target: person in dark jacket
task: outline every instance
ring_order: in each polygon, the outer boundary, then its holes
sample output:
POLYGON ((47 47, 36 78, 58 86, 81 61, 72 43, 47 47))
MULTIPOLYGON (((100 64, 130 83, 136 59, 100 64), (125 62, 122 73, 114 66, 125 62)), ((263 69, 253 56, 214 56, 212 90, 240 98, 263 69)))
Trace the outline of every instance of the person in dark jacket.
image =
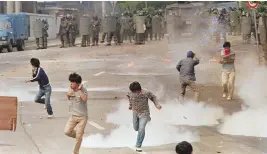
POLYGON ((53 116, 53 111, 50 102, 50 98, 52 89, 50 84, 49 81, 48 77, 43 68, 40 67, 40 63, 39 59, 33 58, 30 61, 31 64, 33 68, 32 72, 33 74, 33 78, 29 80, 25 81, 26 83, 31 82, 35 82, 37 81, 39 85, 39 90, 34 100, 36 103, 45 104, 45 108, 47 109, 48 117, 48 118, 52 118, 53 116), (41 98, 44 96, 45 96, 45 98, 41 98))
POLYGON ((181 94, 183 98, 184 96, 186 91, 186 87, 188 86, 194 91, 195 95, 195 99, 198 103, 199 101, 199 89, 197 85, 195 83, 196 79, 195 75, 195 71, 194 67, 199 64, 199 60, 192 51, 188 51, 187 56, 188 57, 180 61, 176 67, 176 68, 180 73, 181 90, 181 94))

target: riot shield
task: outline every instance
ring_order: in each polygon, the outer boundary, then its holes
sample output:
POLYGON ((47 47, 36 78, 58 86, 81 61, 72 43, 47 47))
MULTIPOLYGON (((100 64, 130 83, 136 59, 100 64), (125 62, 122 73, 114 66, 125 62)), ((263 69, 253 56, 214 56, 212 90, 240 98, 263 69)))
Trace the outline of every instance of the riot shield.
POLYGON ((259 20, 259 28, 260 40, 262 44, 266 44, 267 43, 266 36, 266 30, 264 22, 265 22, 266 18, 267 17, 260 17, 259 20))
POLYGON ((167 22, 167 32, 168 34, 172 34, 174 32, 176 23, 175 20, 175 16, 173 15, 168 15, 166 20, 167 22))
POLYGON ((153 33, 160 32, 161 28, 161 18, 159 16, 156 16, 152 17, 152 31, 153 33))
POLYGON ((34 21, 33 22, 33 26, 34 36, 35 38, 39 38, 43 37, 43 33, 44 23, 42 21, 38 20, 34 21))
POLYGON ((242 25, 241 26, 242 32, 244 35, 248 35, 251 34, 251 26, 252 28, 251 23, 252 25, 251 17, 242 17, 242 25))
POLYGON ((230 25, 233 26, 237 26, 238 22, 238 21, 239 16, 238 18, 239 14, 237 11, 231 11, 230 14, 230 25))
POLYGON ((144 24, 145 26, 145 16, 136 16, 136 20, 135 18, 136 22, 136 26, 135 24, 136 28, 136 33, 145 33, 144 24))
POLYGON ((90 31, 89 31, 91 23, 91 21, 89 17, 80 17, 80 27, 79 32, 80 30, 80 35, 89 35, 90 31))
POLYGON ((131 28, 130 25, 131 27, 130 23, 130 19, 131 21, 130 17, 126 17, 124 15, 121 19, 121 25, 123 29, 129 29, 131 28))
POLYGON ((117 23, 116 18, 115 16, 106 16, 108 17, 104 18, 103 23, 103 32, 107 32, 105 33, 111 32, 115 32, 116 30, 116 21, 117 23))

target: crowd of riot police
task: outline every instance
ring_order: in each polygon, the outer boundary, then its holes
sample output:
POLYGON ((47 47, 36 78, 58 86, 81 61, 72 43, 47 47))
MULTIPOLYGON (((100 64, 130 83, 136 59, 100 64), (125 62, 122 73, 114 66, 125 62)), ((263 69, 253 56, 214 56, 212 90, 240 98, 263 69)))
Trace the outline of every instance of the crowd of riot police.
MULTIPOLYGON (((208 9, 200 13, 200 17, 203 19, 210 19, 213 21, 211 22, 202 22, 206 20, 204 20, 200 23, 200 27, 206 29, 209 27, 215 26, 214 27, 212 32, 216 39, 217 44, 218 43, 220 39, 221 34, 222 35, 224 39, 225 42, 226 40, 226 33, 228 33, 228 35, 241 36, 242 34, 242 38, 245 44, 246 43, 250 43, 251 38, 251 34, 253 34, 254 38, 256 39, 255 25, 254 18, 254 17, 251 11, 245 11, 244 9, 240 8, 239 9, 230 7, 228 9, 224 8, 219 11, 218 9, 208 9)), ((261 15, 257 14, 256 19, 257 19, 256 24, 256 25, 258 29, 259 20, 260 16, 261 15)))
POLYGON ((61 43, 60 49, 61 48, 66 47, 70 47, 75 46, 75 41, 78 34, 78 25, 75 17, 68 14, 67 16, 63 16, 61 19, 60 24, 59 31, 57 35, 59 36, 61 43))
POLYGON ((111 45, 112 39, 116 45, 122 44, 124 40, 129 40, 131 44, 134 39, 136 44, 144 44, 148 39, 153 40, 154 37, 157 41, 164 37, 164 22, 165 22, 162 10, 158 10, 153 14, 149 13, 146 11, 136 11, 132 12, 128 11, 124 11, 121 16, 117 13, 106 14, 102 20, 97 16, 90 17, 89 15, 84 15, 80 17, 79 26, 73 16, 69 15, 62 17, 58 34, 60 38, 61 42, 61 47, 68 47, 75 46, 75 38, 79 33, 82 38, 81 47, 92 46, 98 46, 99 41, 99 37, 100 31, 102 31, 102 35, 100 43, 108 42, 106 44, 107 46, 111 45))
MULTIPOLYGON (((117 13, 106 14, 102 19, 95 15, 95 16, 84 15, 80 17, 78 22, 75 17, 71 15, 63 16, 61 19, 58 35, 61 41, 61 48, 75 46, 75 39, 79 34, 82 38, 81 47, 92 46, 98 46, 99 40, 100 38, 100 44, 106 42, 107 46, 111 45, 112 39, 117 46, 125 41, 123 40, 129 40, 130 44, 134 40, 135 44, 143 44, 149 40, 159 40, 163 38, 165 33, 170 33, 169 35, 176 34, 170 30, 175 25, 172 20, 168 20, 168 17, 173 16, 176 22, 180 15, 175 14, 167 15, 165 20, 164 12, 161 9, 154 12, 153 14, 143 10, 130 12, 131 11, 125 11, 120 15, 117 13), (102 34, 102 37, 99 36, 101 30, 102 34)), ((219 43, 221 34, 226 42, 226 32, 229 35, 241 35, 245 43, 249 43, 251 39, 251 32, 256 39, 255 24, 253 18, 252 12, 246 12, 241 8, 231 8, 224 8, 219 11, 217 8, 207 9, 201 11, 195 14, 197 18, 201 19, 199 23, 194 23, 198 29, 197 32, 202 36, 207 36, 202 33, 210 33, 211 39, 216 38, 216 42, 219 43), (208 28, 210 31, 206 32, 208 28)), ((47 39, 48 35, 47 31, 49 26, 45 19, 40 22, 40 18, 37 23, 39 22, 35 28, 37 49, 47 48, 47 39), (42 30, 39 29, 41 23, 42 30)), ((257 13, 257 29, 258 26, 260 15, 257 13)))

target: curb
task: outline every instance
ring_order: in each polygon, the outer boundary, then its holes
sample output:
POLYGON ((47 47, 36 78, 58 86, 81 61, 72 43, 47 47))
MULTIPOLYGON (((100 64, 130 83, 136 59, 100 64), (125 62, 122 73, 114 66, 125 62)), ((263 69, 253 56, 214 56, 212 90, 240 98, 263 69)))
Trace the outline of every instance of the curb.
MULTIPOLYGON (((49 43, 47 47, 57 47, 61 45, 62 44, 55 44, 49 45, 49 43)), ((26 45, 27 48, 32 48, 36 47, 35 43, 34 45, 30 45, 28 46, 26 45)), ((75 45, 81 45, 81 43, 75 43, 75 45)), ((48 41, 49 41, 49 40, 48 39, 48 41)), ((80 41, 80 40, 79 39, 79 41, 80 41)))

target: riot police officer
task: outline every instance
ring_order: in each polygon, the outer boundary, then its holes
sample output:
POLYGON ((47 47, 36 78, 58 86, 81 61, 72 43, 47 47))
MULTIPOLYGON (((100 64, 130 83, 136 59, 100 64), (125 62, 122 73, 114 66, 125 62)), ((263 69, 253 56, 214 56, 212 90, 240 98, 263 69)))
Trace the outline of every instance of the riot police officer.
POLYGON ((49 29, 49 25, 46 19, 43 19, 42 21, 44 25, 43 30, 43 35, 42 39, 43 43, 42 41, 42 47, 43 49, 47 49, 47 42, 48 34, 47 30, 49 29))
MULTIPOLYGON (((107 32, 104 32, 103 30, 101 42, 99 43, 104 43, 105 41, 106 35, 107 37, 107 32)), ((107 17, 107 15, 104 15, 104 21, 107 17)), ((103 29, 103 23, 101 25, 103 29)), ((103 22, 103 20, 101 21, 103 22)))
POLYGON ((34 30, 35 39, 36 39, 37 50, 40 49, 44 48, 43 47, 43 23, 40 19, 36 19, 36 21, 33 28, 34 30), (42 46, 40 48, 40 42, 42 46))
POLYGON ((120 34, 121 30, 121 24, 120 20, 118 16, 118 14, 116 14, 116 29, 115 33, 116 41, 115 40, 116 45, 120 45, 122 42, 123 38, 121 38, 121 32, 120 34))
POLYGON ((225 13, 226 10, 222 10, 219 15, 218 20, 218 25, 219 23, 218 28, 219 38, 221 34, 222 35, 225 43, 226 41, 226 33, 228 21, 227 23, 226 11, 225 13))
POLYGON ((68 39, 69 47, 75 46, 74 45, 77 32, 77 22, 76 24, 72 16, 69 16, 68 19, 68 39))
POLYGON ((146 15, 145 22, 146 29, 145 34, 145 40, 148 41, 148 34, 150 36, 150 40, 153 40, 152 27, 152 18, 151 14, 147 13, 144 14, 146 15))
POLYGON ((161 32, 162 28, 161 25, 162 27, 162 22, 158 12, 156 12, 154 16, 152 18, 152 29, 153 35, 156 41, 158 39, 160 40, 162 36, 160 35, 162 35, 161 32))
POLYGON ((130 16, 130 14, 127 10, 123 15, 122 13, 121 24, 121 29, 120 33, 121 37, 121 43, 123 43, 123 40, 129 38, 130 44, 132 39, 131 36, 132 35, 131 32, 132 34, 131 30, 133 22, 130 16))
POLYGON ((91 22, 90 18, 86 15, 83 15, 80 19, 80 27, 79 31, 81 36, 82 36, 81 45, 81 47, 85 47, 89 45, 90 45, 90 37, 89 37, 91 29, 91 22))
POLYGON ((58 35, 60 36, 61 44, 60 48, 66 47, 66 44, 68 44, 67 35, 67 26, 68 26, 67 24, 66 17, 62 17, 61 20, 59 31, 58 35))
POLYGON ((146 28, 145 21, 145 17, 143 11, 140 11, 138 15, 134 18, 136 18, 135 20, 135 24, 134 26, 136 31, 135 44, 144 44, 145 42, 145 32, 146 28))
POLYGON ((92 25, 92 42, 93 42, 92 46, 98 46, 99 36, 100 26, 101 26, 97 16, 95 16, 97 15, 93 16, 92 25))

